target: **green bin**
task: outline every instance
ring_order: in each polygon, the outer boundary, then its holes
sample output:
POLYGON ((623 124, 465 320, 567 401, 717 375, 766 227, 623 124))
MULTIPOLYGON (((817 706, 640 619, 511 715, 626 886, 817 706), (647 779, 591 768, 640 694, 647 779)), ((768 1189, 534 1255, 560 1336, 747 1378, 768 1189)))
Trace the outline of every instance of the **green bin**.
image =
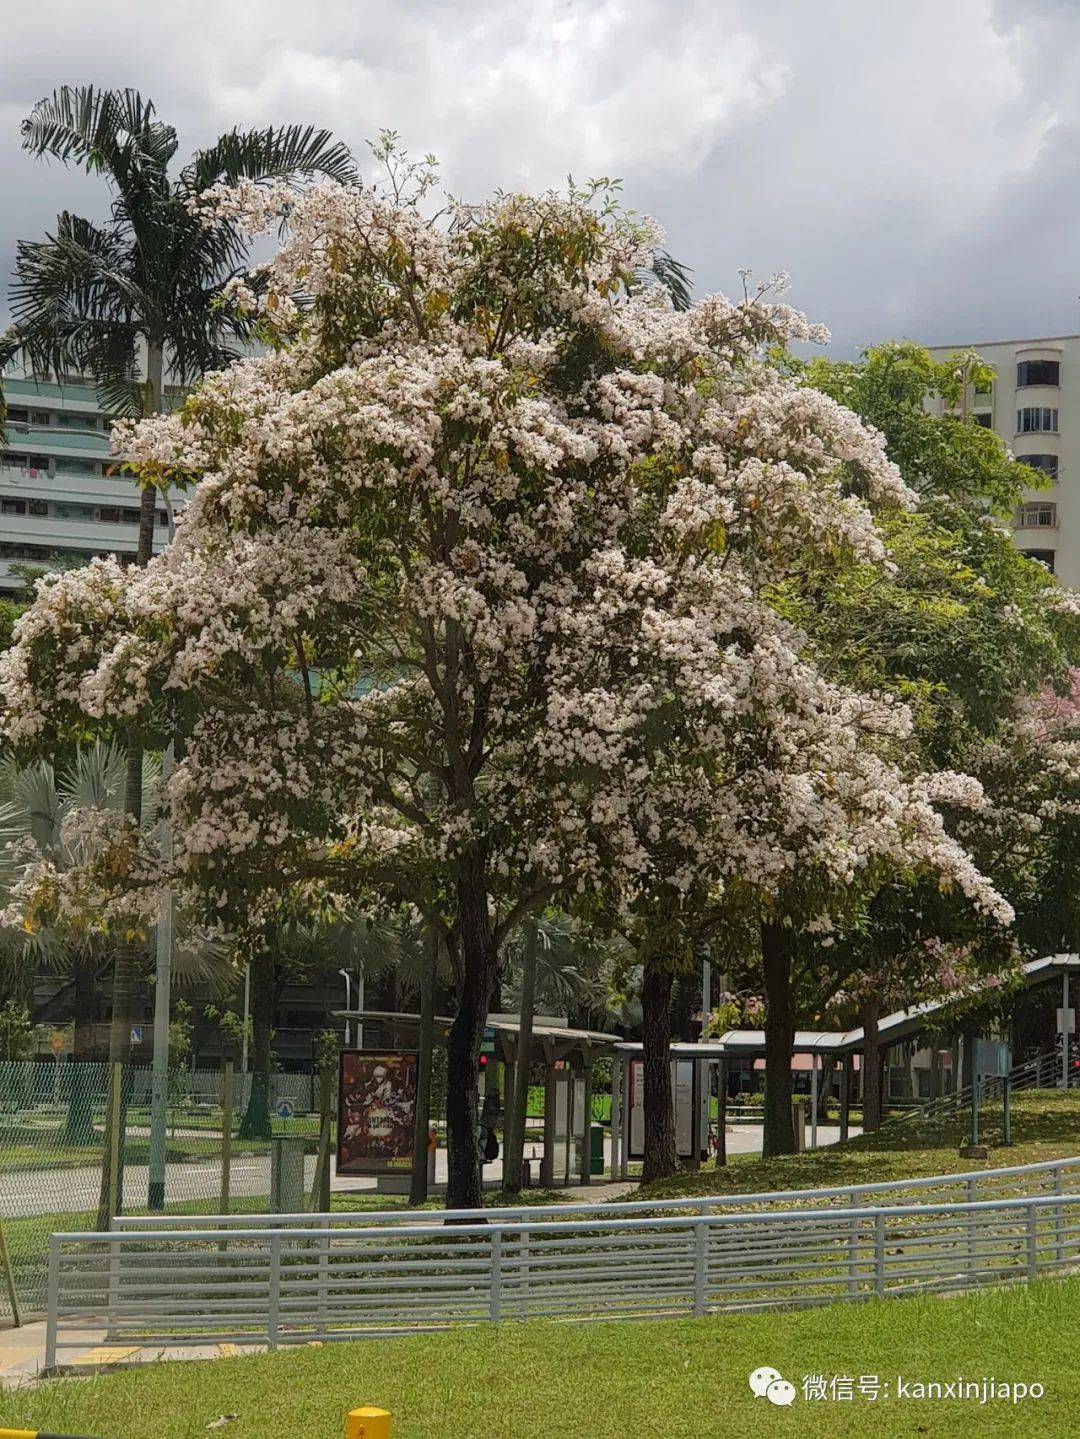
POLYGON ((592 1124, 590 1128, 590 1175, 602 1175, 604 1171, 604 1141, 605 1127, 600 1124, 592 1124))

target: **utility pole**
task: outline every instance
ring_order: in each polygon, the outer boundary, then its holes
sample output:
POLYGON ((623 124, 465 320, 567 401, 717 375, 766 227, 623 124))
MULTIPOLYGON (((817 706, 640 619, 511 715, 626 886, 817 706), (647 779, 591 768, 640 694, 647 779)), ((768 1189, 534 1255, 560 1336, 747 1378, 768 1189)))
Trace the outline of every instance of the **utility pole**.
MULTIPOLYGON (((156 963, 153 1058, 148 1169, 148 1206, 151 1211, 163 1211, 165 1204, 167 1099, 168 1095, 171 985, 174 908, 173 894, 170 887, 156 933, 156 963)), ((164 790, 172 769, 173 749, 171 743, 163 753, 160 783, 162 817, 159 821, 159 843, 162 861, 167 865, 173 856, 171 828, 164 812, 164 790)))
POLYGON ((250 1000, 250 960, 245 963, 244 997, 243 1008, 242 1033, 241 1072, 246 1075, 248 1068, 248 1039, 250 1000))

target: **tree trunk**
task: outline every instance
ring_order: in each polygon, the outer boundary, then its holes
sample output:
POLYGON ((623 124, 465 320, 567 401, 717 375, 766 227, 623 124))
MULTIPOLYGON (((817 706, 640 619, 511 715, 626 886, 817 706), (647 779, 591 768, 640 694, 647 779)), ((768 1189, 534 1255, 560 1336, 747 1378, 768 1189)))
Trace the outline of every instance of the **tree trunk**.
POLYGON ((523 954, 523 968, 519 1031, 514 1080, 512 1113, 507 1116, 503 1176, 503 1189, 508 1194, 518 1194, 521 1190, 530 1072, 530 1055, 534 1014, 538 941, 538 928, 534 918, 525 922, 523 954))
POLYGON ((818 1080, 818 1123, 827 1123, 829 1115, 829 1108, 832 1096, 833 1062, 828 1056, 818 1056, 819 1071, 818 1080))
POLYGON ((478 1138, 478 1071, 480 1047, 497 970, 497 953, 490 922, 482 860, 475 856, 467 865, 458 882, 458 913, 462 961, 462 975, 457 1010, 449 1033, 447 1106, 448 1140, 447 1208, 479 1208, 482 1204, 482 1174, 478 1138))
POLYGON ((95 1025, 97 986, 97 966, 93 959, 84 955, 75 957, 73 965, 73 1004, 74 1036, 72 1060, 68 1073, 69 1089, 68 1108, 64 1132, 64 1142, 73 1145, 90 1145, 94 1140, 93 1115, 93 1088, 88 1067, 95 1048, 95 1025))
POLYGON ((678 1167, 676 1149, 670 1051, 670 1014, 673 974, 664 964, 646 960, 643 973, 642 996, 642 1027, 644 1082, 644 1154, 642 1184, 673 1175, 678 1167))
POLYGON ((428 1160, 433 1052, 435 1040, 435 998, 439 932, 434 926, 428 926, 423 936, 424 960, 420 981, 420 1019, 414 1140, 409 1203, 415 1207, 424 1204, 428 1197, 428 1160))
MULTIPOLYGON (((132 943, 118 946, 114 973, 112 1015, 109 1046, 109 1063, 130 1063, 130 1036, 134 1013, 138 951, 132 943)), ((125 809, 138 826, 142 815, 142 769, 143 749, 141 736, 133 728, 127 736, 127 766, 125 784, 125 809)), ((123 1124, 123 1113, 113 1113, 110 1085, 104 1129, 104 1154, 98 1216, 98 1229, 108 1228, 112 1140, 115 1127, 123 1124)), ((141 490, 136 565, 146 567, 152 555, 157 492, 154 486, 141 490)), ((160 411, 163 394, 163 351, 160 345, 148 341, 144 415, 151 415, 160 411)), ((119 1171, 116 1184, 117 1212, 122 1211, 123 1145, 121 1141, 119 1171)))
POLYGON ((252 1066, 250 1094, 246 1111, 238 1131, 238 1138, 268 1140, 272 1132, 270 1109, 271 1046, 276 991, 274 955, 265 948, 253 956, 251 980, 252 1066))
POLYGON ((793 1153, 796 1147, 793 1120, 793 1090, 791 1064, 794 1040, 794 1013, 791 989, 791 961, 789 935, 780 925, 763 922, 760 927, 766 1007, 765 1030, 765 1075, 763 1157, 793 1153))
POLYGON ((861 1017, 864 1036, 862 1091, 862 1126, 864 1133, 880 1128, 882 1118, 882 1058, 878 1032, 878 1021, 880 1014, 880 1004, 874 1000, 866 1000, 861 1007, 861 1017))
MULTIPOLYGON (((114 969, 108 1060, 110 1077, 113 1064, 130 1065, 131 1035, 135 1012, 139 947, 127 941, 117 947, 114 969)), ((123 1205, 123 1158, 124 1102, 121 1098, 119 1111, 114 1111, 112 1082, 108 1086, 103 1137, 103 1160, 97 1224, 100 1230, 109 1229, 111 1220, 110 1200, 113 1137, 116 1127, 120 1127, 119 1160, 116 1181, 116 1212, 121 1214, 123 1205)), ((127 741, 125 785, 125 810, 138 827, 142 814, 142 742, 137 730, 131 729, 127 741)), ((120 1086, 121 1097, 127 1092, 127 1082, 120 1086)))

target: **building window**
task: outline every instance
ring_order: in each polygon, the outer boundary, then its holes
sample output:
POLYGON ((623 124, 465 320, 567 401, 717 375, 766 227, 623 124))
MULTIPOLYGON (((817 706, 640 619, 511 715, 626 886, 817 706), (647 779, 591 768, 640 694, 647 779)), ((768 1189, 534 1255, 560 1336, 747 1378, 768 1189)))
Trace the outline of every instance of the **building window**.
POLYGON ((1017 366, 1017 388, 1036 385, 1059 386, 1059 361, 1043 360, 1032 360, 1034 361, 1019 362, 1017 366))
POLYGON ((49 509, 48 502, 41 499, 31 499, 28 501, 29 515, 41 517, 48 515, 49 509))
POLYGON ((992 428, 992 415, 987 412, 983 413, 976 413, 973 418, 976 424, 985 428, 992 428))
POLYGON ((26 503, 23 499, 3 498, 0 502, 0 513, 7 515, 25 515, 26 511, 26 503))
POLYGON ((1034 528, 1057 527, 1056 503, 1045 501, 1030 501, 1018 507, 1016 522, 1018 528, 1034 528))
POLYGON ((29 423, 29 412, 26 408, 9 407, 7 411, 7 419, 9 423, 25 425, 29 423))
POLYGON ((1020 552, 1029 558, 1042 563, 1053 574, 1055 567, 1055 551, 1048 549, 1025 549, 1020 552))
POLYGON ((1055 479, 1058 475, 1059 457, 1056 455, 1037 453, 1017 455, 1018 462, 1040 471, 1055 479))
POLYGON ((60 473, 71 474, 101 476, 101 463, 94 461, 75 459, 65 457, 57 460, 57 468, 60 473))
POLYGON ((1046 432, 1056 432, 1058 428, 1058 408, 1026 407, 1017 411, 1017 433, 1046 432))

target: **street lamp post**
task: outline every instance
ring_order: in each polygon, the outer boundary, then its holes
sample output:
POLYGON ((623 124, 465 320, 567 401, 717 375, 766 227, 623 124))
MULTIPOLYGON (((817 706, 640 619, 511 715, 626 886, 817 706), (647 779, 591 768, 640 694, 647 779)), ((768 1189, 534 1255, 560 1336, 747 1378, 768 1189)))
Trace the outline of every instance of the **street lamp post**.
MULTIPOLYGON (((166 1139, 169 1056, 171 983, 174 908, 171 887, 157 929, 153 1057, 148 1164, 148 1208, 152 1211, 163 1211, 165 1202, 166 1139)), ((163 815, 159 828, 161 857, 166 863, 172 858, 171 827, 163 815)), ((163 752, 160 781, 162 796, 172 768, 173 750, 171 743, 163 752)))
MULTIPOLYGON (((345 980, 346 994, 346 1012, 350 1011, 352 1007, 351 1002, 351 977, 348 971, 344 969, 340 969, 338 973, 345 980)), ((347 1048, 351 1046, 351 1022, 349 1018, 346 1018, 345 1025, 345 1044, 347 1048)))
POLYGON ((246 1074, 248 1067, 248 1057, 249 1043, 248 1039, 250 1002, 250 960, 245 965, 244 997, 241 1046, 242 1044, 241 1061, 241 1072, 246 1074))

